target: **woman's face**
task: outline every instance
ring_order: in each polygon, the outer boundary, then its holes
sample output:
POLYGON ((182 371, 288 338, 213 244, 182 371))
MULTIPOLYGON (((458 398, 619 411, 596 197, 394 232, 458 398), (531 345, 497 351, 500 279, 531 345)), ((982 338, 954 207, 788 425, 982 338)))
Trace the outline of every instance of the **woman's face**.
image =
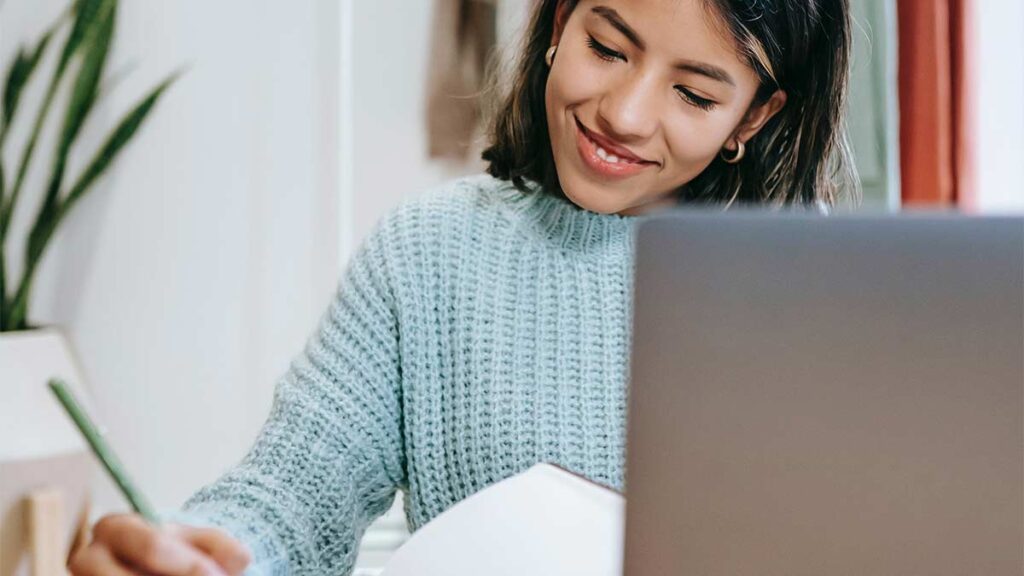
POLYGON ((760 83, 755 71, 743 61, 726 27, 709 9, 705 0, 581 0, 569 14, 566 2, 560 5, 552 44, 558 45, 546 87, 546 110, 552 148, 560 185, 567 196, 580 207, 600 213, 637 214, 673 201, 674 191, 700 174, 723 148, 735 152, 737 139, 747 142, 785 102, 785 95, 778 91, 765 105, 750 106, 760 83))

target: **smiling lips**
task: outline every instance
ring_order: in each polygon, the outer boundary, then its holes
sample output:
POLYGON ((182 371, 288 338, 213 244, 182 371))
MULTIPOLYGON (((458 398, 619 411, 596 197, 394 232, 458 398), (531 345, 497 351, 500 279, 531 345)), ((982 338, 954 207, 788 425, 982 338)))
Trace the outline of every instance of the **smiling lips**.
POLYGON ((600 176, 607 178, 622 178, 634 175, 657 163, 637 156, 624 147, 617 145, 607 138, 588 130, 576 117, 577 135, 577 147, 581 157, 585 164, 600 176))

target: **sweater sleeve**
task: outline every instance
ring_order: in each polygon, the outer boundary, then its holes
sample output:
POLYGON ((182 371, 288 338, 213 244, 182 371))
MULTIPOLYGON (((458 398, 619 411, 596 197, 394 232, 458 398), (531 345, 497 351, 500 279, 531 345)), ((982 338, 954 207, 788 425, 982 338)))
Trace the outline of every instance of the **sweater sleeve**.
POLYGON ((250 451, 240 464, 190 498, 172 521, 219 526, 252 548, 253 562, 246 574, 350 574, 354 568, 359 542, 368 525, 392 506, 397 488, 405 484, 397 318, 386 256, 387 243, 379 229, 362 246, 343 277, 336 296, 304 350, 276 386, 272 410, 250 451))

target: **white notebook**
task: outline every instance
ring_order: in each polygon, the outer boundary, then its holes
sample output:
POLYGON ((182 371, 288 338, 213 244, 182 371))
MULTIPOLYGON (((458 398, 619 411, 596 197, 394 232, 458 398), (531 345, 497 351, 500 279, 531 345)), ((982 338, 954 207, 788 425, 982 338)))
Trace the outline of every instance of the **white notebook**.
POLYGON ((542 463, 473 494, 436 517, 418 530, 395 553, 385 567, 382 576, 477 576, 481 574, 496 576, 621 576, 625 501, 621 494, 552 464, 542 463))

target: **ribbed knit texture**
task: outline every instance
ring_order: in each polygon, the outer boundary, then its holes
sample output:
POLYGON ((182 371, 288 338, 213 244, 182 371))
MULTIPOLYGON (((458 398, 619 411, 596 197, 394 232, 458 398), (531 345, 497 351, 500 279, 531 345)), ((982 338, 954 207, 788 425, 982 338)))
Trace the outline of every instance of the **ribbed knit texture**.
POLYGON ((277 385, 272 411, 249 455, 236 467, 192 497, 176 520, 221 526, 248 544, 256 557, 249 573, 350 575, 364 529, 391 506, 397 489, 403 490, 409 528, 413 531, 472 493, 543 461, 553 462, 615 489, 624 489, 626 387, 632 272, 632 218, 592 213, 543 192, 523 193, 489 176, 457 180, 400 206, 384 218, 350 263, 336 297, 304 351, 277 385))

